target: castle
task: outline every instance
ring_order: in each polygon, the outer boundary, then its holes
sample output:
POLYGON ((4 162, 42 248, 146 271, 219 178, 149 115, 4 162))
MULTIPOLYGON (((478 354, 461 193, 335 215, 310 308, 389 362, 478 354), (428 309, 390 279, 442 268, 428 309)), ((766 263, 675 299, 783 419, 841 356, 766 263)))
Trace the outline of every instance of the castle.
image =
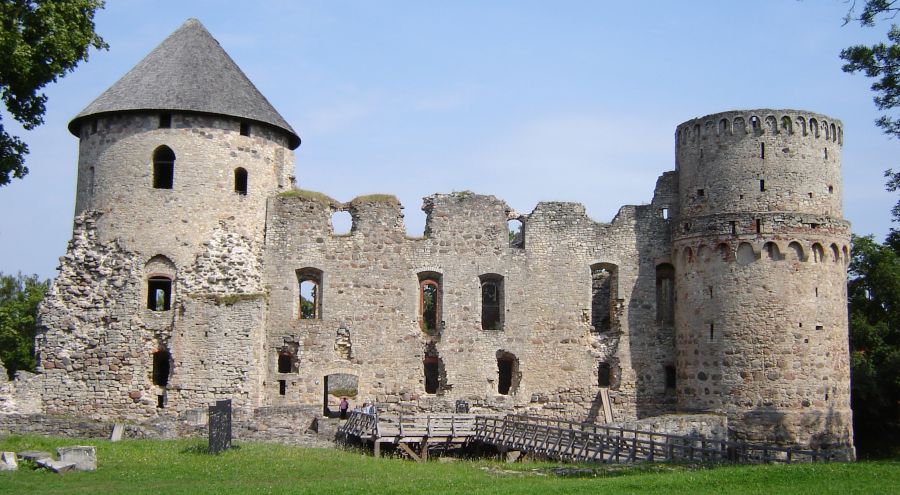
POLYGON ((329 407, 329 377, 388 411, 448 411, 464 400, 473 411, 524 412, 600 422, 623 422, 669 414, 710 413, 726 416, 732 437, 774 443, 852 450, 846 284, 850 230, 842 215, 841 122, 826 116, 794 109, 729 111, 687 121, 675 128, 676 169, 659 177, 650 204, 622 207, 611 223, 595 223, 577 203, 544 202, 522 215, 495 197, 462 192, 425 197, 426 234, 418 239, 406 236, 401 205, 392 195, 371 195, 345 203, 294 187, 293 165, 300 138, 197 20, 189 20, 69 123, 69 130, 80 139, 74 234, 56 280, 41 309, 41 331, 37 339, 41 412, 137 420, 175 415, 229 397, 238 408, 307 405, 329 407), (335 235, 331 221, 337 211, 353 215, 350 234, 335 235), (521 231, 510 233, 510 220, 521 221, 521 231))

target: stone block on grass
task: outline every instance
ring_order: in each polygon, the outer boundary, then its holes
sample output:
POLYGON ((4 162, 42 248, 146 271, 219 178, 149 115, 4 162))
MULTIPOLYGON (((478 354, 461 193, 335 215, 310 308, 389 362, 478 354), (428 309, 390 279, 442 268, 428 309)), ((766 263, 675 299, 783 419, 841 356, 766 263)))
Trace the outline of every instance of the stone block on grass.
POLYGON ((78 471, 93 471, 97 469, 96 458, 96 448, 93 446, 69 446, 65 447, 61 447, 57 449, 57 456, 60 462, 74 463, 78 471))

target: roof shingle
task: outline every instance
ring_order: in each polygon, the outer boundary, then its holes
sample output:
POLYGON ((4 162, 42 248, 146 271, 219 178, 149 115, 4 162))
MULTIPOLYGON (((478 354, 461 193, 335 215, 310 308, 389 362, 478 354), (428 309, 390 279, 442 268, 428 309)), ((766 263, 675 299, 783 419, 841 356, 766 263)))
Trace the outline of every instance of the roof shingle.
POLYGON ((285 131, 289 136, 289 145, 293 149, 300 145, 300 137, 259 91, 213 37, 197 19, 189 19, 128 72, 82 111, 69 124, 69 131, 77 136, 82 120, 96 114, 125 111, 156 110, 187 111, 225 115, 265 123, 285 131))

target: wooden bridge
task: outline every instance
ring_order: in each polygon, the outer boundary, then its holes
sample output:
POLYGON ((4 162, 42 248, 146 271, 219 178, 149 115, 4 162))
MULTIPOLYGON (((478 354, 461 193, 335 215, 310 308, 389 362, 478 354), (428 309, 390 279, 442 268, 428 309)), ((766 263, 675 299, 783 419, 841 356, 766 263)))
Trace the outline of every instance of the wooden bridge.
POLYGON ((372 442, 375 456, 379 456, 383 444, 391 444, 397 446, 415 460, 427 460, 429 449, 459 447, 465 445, 475 437, 476 416, 472 414, 430 414, 407 416, 373 415, 353 410, 346 421, 339 427, 338 433, 347 437, 355 437, 364 442, 372 442), (418 452, 414 451, 413 446, 418 447, 418 452))
POLYGON ((416 460, 426 460, 429 448, 460 446, 473 442, 491 445, 502 451, 515 451, 528 455, 565 461, 589 462, 684 461, 753 463, 768 462, 784 463, 835 460, 835 453, 708 439, 697 436, 682 436, 525 415, 487 416, 468 414, 434 414, 392 417, 377 416, 354 411, 339 429, 339 434, 373 443, 375 455, 379 457, 382 444, 394 444, 416 460))

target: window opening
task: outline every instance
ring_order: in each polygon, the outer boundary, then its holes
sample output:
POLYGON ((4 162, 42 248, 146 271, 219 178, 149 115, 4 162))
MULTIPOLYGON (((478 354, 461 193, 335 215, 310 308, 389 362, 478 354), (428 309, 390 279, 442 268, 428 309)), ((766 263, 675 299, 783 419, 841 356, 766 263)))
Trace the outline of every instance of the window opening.
POLYGON ((481 318, 483 330, 498 330, 502 329, 503 315, 503 278, 499 275, 490 274, 481 276, 481 289, 482 305, 481 318))
POLYGON ((518 364, 518 360, 513 354, 499 350, 497 354, 498 376, 498 393, 502 395, 508 395, 515 392, 517 388, 519 376, 518 364))
POLYGON ((737 222, 735 221, 730 221, 729 224, 730 224, 731 234, 735 235, 736 233, 737 235, 737 222))
POLYGON ((164 349, 160 349, 153 353, 152 374, 152 378, 153 384, 161 387, 165 387, 167 386, 171 368, 171 356, 168 350, 164 349))
POLYGON ((288 351, 280 351, 278 358, 278 373, 291 373, 293 366, 293 355, 288 351))
POLYGON ((760 143, 760 157, 761 159, 765 159, 765 143, 760 143))
POLYGON ((697 192, 697 196, 700 197, 704 197, 705 195, 705 190, 703 189, 698 189, 697 192))
POLYGON ((604 362, 600 362, 598 366, 598 386, 604 388, 610 387, 611 381, 611 368, 609 364, 604 362))
POLYGON ((433 272, 424 272, 419 274, 420 290, 419 289, 420 325, 422 330, 429 334, 435 334, 440 332, 441 318, 441 278, 440 274, 433 272))
POLYGON ((439 387, 439 358, 435 356, 428 356, 423 359, 425 386, 425 393, 430 394, 436 394, 439 387))
POLYGON ((676 372, 675 367, 671 365, 667 365, 664 369, 665 373, 665 388, 669 390, 674 390, 676 387, 676 372))
POLYGON ((617 299, 617 267, 611 264, 600 263, 591 266, 592 290, 591 313, 591 325, 594 332, 604 332, 613 329, 614 309, 617 299))
POLYGON ((818 331, 820 331, 824 329, 824 326, 820 325, 816 325, 815 329, 818 331))
POLYGON ((709 341, 712 342, 715 340, 715 334, 714 323, 709 323, 709 341))
POLYGON ((347 235, 351 233, 353 225, 352 214, 348 211, 335 211, 332 215, 332 230, 335 235, 347 235))
POLYGON ((286 395, 286 380, 278 380, 279 386, 279 395, 283 396, 286 395))
POLYGON ((661 216, 664 220, 668 220, 669 218, 669 209, 666 207, 665 207, 661 209, 661 216))
POLYGON ((169 113, 162 113, 159 117, 159 123, 158 128, 171 128, 172 124, 172 115, 169 113))
POLYGON ((763 192, 766 190, 765 185, 765 180, 761 180, 763 179, 759 180, 759 189, 762 193, 763 192))
POLYGON ((165 408, 165 394, 158 394, 157 397, 157 408, 165 408))
POLYGON ((174 172, 175 154, 168 146, 161 146, 153 152, 153 187, 157 189, 172 189, 174 180, 174 172))
POLYGON ((156 276, 148 278, 148 295, 147 308, 153 311, 169 311, 171 307, 172 281, 169 277, 156 276))
POLYGON ((656 266, 656 319, 658 323, 666 325, 671 325, 674 321, 674 268, 671 264, 666 263, 656 266))
POLYGON ((250 134, 250 124, 245 122, 241 122, 240 125, 240 135, 245 136, 249 136, 250 134))
POLYGON ((525 239, 524 226, 523 222, 518 219, 513 219, 507 221, 508 229, 509 248, 524 248, 525 239))
POLYGON ((246 195, 248 190, 248 174, 246 169, 240 167, 235 169, 234 174, 234 191, 241 195, 246 195))
POLYGON ((824 148, 824 159, 827 160, 828 158, 828 149, 826 148, 824 148))
POLYGON ((757 234, 760 234, 761 232, 761 219, 755 219, 755 229, 757 234))
POLYGON ((91 134, 95 134, 97 132, 98 126, 98 119, 93 119, 91 122, 91 134))
POLYGON ((831 195, 834 191, 834 189, 833 185, 829 185, 828 187, 828 191, 831 195))
POLYGON ((297 271, 299 290, 299 319, 321 319, 322 301, 321 286, 322 288, 322 271, 314 268, 305 268, 297 271))

